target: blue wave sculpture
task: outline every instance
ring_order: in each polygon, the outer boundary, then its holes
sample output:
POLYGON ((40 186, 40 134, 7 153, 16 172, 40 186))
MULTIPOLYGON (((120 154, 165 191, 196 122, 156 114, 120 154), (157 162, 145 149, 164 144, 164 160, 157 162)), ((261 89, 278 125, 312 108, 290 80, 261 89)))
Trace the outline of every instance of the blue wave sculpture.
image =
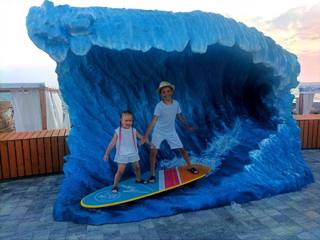
MULTIPOLYGON (((313 176, 303 159, 300 148, 299 130, 291 114, 292 95, 289 90, 297 86, 297 76, 300 70, 296 56, 288 52, 257 30, 217 14, 196 11, 188 13, 178 13, 155 11, 115 9, 94 7, 86 8, 74 8, 67 5, 57 6, 46 0, 41 7, 32 7, 27 17, 28 34, 35 45, 49 54, 57 63, 56 70, 63 98, 69 107, 72 127, 67 141, 71 153, 65 157, 64 179, 54 207, 54 218, 59 221, 72 221, 80 223, 98 224, 128 222, 225 205, 233 201, 242 203, 300 189, 313 181, 313 176), (216 171, 206 179, 176 190, 131 204, 104 209, 90 210, 82 208, 79 204, 82 197, 89 193, 112 183, 117 164, 102 161, 103 154, 115 128, 119 126, 119 112, 130 108, 135 114, 135 127, 143 133, 152 116, 154 108, 159 99, 156 89, 162 79, 176 84, 175 98, 180 102, 183 113, 198 130, 194 133, 187 132, 178 126, 178 132, 193 161, 216 167, 216 171)), ((183 163, 180 157, 170 151, 168 145, 164 144, 158 157, 159 167, 167 167, 183 163)), ((148 170, 148 148, 141 147, 141 161, 143 172, 148 170)), ((128 170, 124 178, 132 176, 128 170)))

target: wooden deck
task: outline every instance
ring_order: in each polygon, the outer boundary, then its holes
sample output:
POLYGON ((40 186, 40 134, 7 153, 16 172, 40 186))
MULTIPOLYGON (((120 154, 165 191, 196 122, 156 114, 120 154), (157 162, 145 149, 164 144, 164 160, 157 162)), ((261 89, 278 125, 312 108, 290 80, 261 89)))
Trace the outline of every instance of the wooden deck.
POLYGON ((29 176, 62 172, 64 155, 68 152, 66 142, 66 137, 70 131, 66 129, 59 129, 55 130, 47 130, 31 132, 20 132, 0 133, 0 179, 9 179, 29 176))
POLYGON ((302 146, 300 146, 304 149, 315 149, 320 148, 320 114, 311 114, 307 115, 294 115, 294 117, 297 121, 297 123, 301 130, 300 137, 301 135, 302 146))

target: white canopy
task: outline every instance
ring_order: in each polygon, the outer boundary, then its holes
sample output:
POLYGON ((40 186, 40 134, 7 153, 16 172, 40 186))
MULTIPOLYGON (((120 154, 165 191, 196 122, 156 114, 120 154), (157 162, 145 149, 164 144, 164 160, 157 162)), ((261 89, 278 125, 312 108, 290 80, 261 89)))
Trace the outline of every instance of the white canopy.
POLYGON ((2 83, 0 89, 2 91, 7 91, 11 93, 12 97, 12 102, 14 110, 14 118, 16 131, 34 131, 44 129, 53 129, 68 128, 69 124, 67 112, 63 110, 63 104, 57 89, 51 89, 46 87, 45 83, 2 83))

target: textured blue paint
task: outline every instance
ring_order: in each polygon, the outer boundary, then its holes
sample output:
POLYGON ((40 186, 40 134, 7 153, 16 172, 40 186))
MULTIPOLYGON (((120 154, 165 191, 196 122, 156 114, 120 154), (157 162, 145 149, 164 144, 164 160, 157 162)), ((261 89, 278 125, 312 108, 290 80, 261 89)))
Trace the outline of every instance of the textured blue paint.
MULTIPOLYGON (((300 68, 295 55, 288 52, 257 30, 217 14, 200 12, 182 13, 101 8, 72 8, 67 5, 55 6, 46 0, 42 6, 31 8, 27 18, 28 33, 34 44, 49 54, 57 63, 57 72, 63 97, 69 106, 72 128, 67 141, 71 152, 65 159, 64 171, 65 177, 54 207, 54 218, 61 221, 68 220, 81 223, 100 224, 133 221, 230 204, 231 201, 242 202, 259 199, 281 193, 299 190, 314 180, 303 159, 300 149, 299 130, 291 115, 292 96, 289 91, 296 86, 300 68), (112 184, 116 166, 112 161, 107 163, 101 160, 106 146, 119 122, 119 112, 129 108, 135 113, 135 127, 143 133, 151 118, 155 105, 159 100, 155 90, 162 79, 176 84, 175 98, 180 102, 183 113, 198 130, 194 133, 187 132, 178 126, 178 131, 186 148, 190 153, 192 161, 218 167, 214 173, 205 179, 177 190, 132 204, 107 209, 89 210, 80 207, 79 202, 83 196, 106 185, 112 184)), ((168 167, 183 163, 181 159, 169 150, 168 145, 164 144, 158 157, 160 167, 168 167)), ((140 147, 142 171, 148 170, 148 148, 140 147)), ((133 176, 128 170, 124 178, 133 176)))

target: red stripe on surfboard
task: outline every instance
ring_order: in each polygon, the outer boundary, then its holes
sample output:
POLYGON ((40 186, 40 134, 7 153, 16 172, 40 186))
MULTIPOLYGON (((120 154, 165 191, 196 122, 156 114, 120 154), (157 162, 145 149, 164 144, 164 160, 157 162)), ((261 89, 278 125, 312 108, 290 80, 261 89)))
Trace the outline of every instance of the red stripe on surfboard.
POLYGON ((165 188, 169 188, 173 186, 179 185, 179 181, 176 169, 175 168, 173 169, 165 169, 164 172, 164 176, 165 188))

